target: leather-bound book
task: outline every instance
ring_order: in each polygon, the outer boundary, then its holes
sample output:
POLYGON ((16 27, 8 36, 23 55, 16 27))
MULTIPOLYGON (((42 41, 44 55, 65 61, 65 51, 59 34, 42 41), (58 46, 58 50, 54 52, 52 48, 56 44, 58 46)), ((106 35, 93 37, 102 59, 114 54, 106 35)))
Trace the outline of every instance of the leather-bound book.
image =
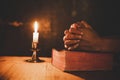
POLYGON ((112 70, 113 64, 113 54, 111 53, 93 52, 87 52, 77 51, 73 51, 61 50, 59 51, 55 49, 52 49, 52 65, 53 65, 59 69, 63 71, 88 71, 103 70, 112 70))

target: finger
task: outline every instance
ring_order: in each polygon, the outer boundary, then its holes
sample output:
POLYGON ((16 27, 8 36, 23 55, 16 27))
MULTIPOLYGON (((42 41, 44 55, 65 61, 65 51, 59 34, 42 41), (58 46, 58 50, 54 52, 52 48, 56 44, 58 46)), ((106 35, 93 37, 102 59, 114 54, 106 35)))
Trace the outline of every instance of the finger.
POLYGON ((81 28, 85 28, 85 27, 81 22, 77 22, 77 24, 78 26, 79 24, 78 29, 81 28))
POLYGON ((69 31, 70 33, 83 35, 82 29, 78 30, 79 29, 70 28, 69 31))
POLYGON ((80 42, 80 40, 65 40, 64 43, 66 45, 72 45, 80 42))
POLYGON ((66 45, 63 46, 66 48, 68 48, 68 46, 66 45))
POLYGON ((78 29, 76 28, 78 28, 78 24, 75 23, 71 25, 70 28, 78 29))
POLYGON ((88 29, 89 29, 96 34, 98 33, 95 31, 94 30, 87 22, 83 21, 81 21, 81 25, 82 24, 88 29))
POLYGON ((84 27, 81 23, 82 22, 77 22, 73 24, 72 24, 70 28, 72 28, 76 29, 84 27))
POLYGON ((81 25, 82 25, 87 28, 92 29, 92 27, 85 21, 81 21, 81 25))
POLYGON ((76 44, 68 48, 68 50, 72 50, 76 49, 79 45, 79 44, 80 43, 76 44))
POLYGON ((64 33, 64 34, 68 34, 69 32, 69 30, 65 30, 64 33))
POLYGON ((81 35, 69 34, 68 34, 63 37, 63 41, 68 40, 73 40, 78 39, 79 40, 83 37, 81 35))

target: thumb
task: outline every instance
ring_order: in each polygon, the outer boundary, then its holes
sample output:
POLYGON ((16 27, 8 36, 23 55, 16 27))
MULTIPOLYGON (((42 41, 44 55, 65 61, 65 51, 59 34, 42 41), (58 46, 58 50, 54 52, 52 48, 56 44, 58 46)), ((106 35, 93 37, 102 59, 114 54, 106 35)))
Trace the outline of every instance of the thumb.
POLYGON ((82 20, 81 23, 85 28, 93 29, 87 22, 82 20))

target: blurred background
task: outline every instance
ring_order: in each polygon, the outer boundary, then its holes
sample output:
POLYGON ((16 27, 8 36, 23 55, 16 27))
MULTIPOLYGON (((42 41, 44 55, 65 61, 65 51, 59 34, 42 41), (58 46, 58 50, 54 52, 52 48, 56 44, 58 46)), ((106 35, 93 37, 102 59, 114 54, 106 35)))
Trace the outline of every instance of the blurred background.
POLYGON ((33 23, 36 19, 38 21, 40 25, 39 32, 39 40, 40 56, 51 56, 51 52, 52 48, 60 49, 64 49, 63 42, 64 30, 69 28, 72 23, 83 20, 87 21, 96 31, 99 35, 104 36, 119 36, 120 38, 120 29, 119 31, 120 23, 120 11, 119 7, 120 7, 118 0, 0 0, 0 55, 17 55, 22 56, 26 55, 27 56, 31 56, 32 54, 31 49, 33 34, 33 23))

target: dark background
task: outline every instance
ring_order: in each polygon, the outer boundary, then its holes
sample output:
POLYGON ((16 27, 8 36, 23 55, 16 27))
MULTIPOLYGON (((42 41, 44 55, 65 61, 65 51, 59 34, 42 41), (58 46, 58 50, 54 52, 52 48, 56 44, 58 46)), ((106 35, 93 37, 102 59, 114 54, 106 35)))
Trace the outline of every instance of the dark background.
POLYGON ((63 35, 64 30, 69 28, 71 24, 78 21, 83 20, 87 21, 96 31, 101 36, 119 36, 120 38, 120 29, 119 31, 120 23, 120 15, 119 11, 120 11, 119 7, 120 7, 118 0, 0 0, 0 55, 22 55, 20 56, 26 55, 31 56, 32 54, 31 49, 33 28, 32 25, 33 21, 38 20, 41 25, 39 31, 40 35, 39 40, 40 56, 51 56, 51 49, 53 48, 60 49, 64 49, 63 42, 62 37, 63 39, 64 33, 63 35), (24 24, 18 27, 16 27, 9 24, 9 23, 16 21, 18 21, 23 23, 24 24))

